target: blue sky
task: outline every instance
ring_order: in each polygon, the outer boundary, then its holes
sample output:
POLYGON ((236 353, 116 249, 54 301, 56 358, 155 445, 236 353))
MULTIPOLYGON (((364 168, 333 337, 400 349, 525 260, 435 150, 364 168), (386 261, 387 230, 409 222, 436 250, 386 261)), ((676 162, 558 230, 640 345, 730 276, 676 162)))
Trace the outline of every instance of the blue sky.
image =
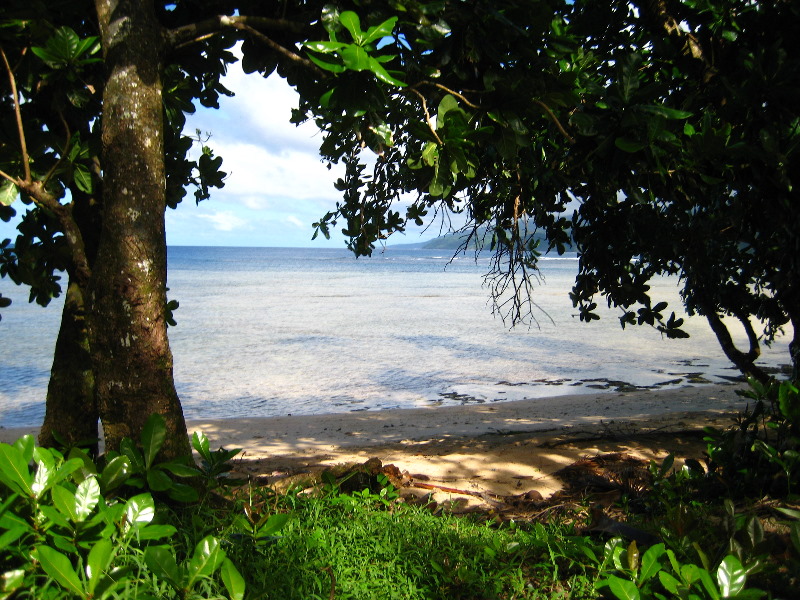
MULTIPOLYGON (((344 247, 343 236, 332 236, 330 242, 320 237, 312 242, 312 224, 334 207, 341 194, 332 185, 343 171, 336 165, 330 170, 319 160, 318 149, 321 137, 314 124, 307 123, 299 128, 289 122, 291 110, 297 103, 296 93, 277 74, 265 79, 256 74, 244 75, 238 63, 231 66, 223 83, 237 95, 233 98, 221 97, 219 110, 199 108, 196 114, 189 116, 186 130, 193 133, 197 129, 212 136, 208 143, 223 160, 222 170, 229 174, 224 189, 212 190, 212 198, 196 205, 191 191, 176 210, 167 209, 167 242, 172 245, 344 247)), ((0 239, 16 237, 15 223, 0 223, 0 239)), ((418 242, 422 239, 418 230, 392 239, 396 243, 418 242)), ((426 234, 423 239, 433 238, 438 231, 436 227, 426 234)), ((14 206, 18 212, 25 208, 18 201, 14 206)))

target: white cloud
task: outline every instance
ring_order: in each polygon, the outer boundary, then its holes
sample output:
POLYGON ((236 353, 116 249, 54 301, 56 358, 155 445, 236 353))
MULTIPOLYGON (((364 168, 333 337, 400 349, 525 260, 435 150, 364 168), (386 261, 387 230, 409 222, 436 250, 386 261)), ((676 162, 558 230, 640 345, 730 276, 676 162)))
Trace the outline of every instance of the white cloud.
POLYGON ((229 212, 216 211, 210 214, 202 214, 196 215, 198 218, 210 221, 215 230, 229 232, 238 229, 244 228, 248 225, 248 221, 229 212))
POLYGON ((286 222, 295 226, 301 229, 308 230, 308 223, 305 223, 293 215, 290 215, 284 219, 286 222))

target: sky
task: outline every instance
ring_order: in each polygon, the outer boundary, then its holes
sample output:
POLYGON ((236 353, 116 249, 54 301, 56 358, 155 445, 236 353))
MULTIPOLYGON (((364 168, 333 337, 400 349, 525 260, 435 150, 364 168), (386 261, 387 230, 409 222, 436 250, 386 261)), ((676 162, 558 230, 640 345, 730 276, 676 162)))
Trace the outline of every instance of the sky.
MULTIPOLYGON (((211 198, 196 205, 191 188, 176 210, 166 209, 167 241, 169 245, 319 247, 344 247, 344 236, 334 234, 329 241, 320 236, 312 242, 313 224, 334 207, 342 194, 333 187, 333 182, 342 175, 343 169, 337 164, 330 171, 318 156, 321 135, 311 122, 298 127, 290 123, 291 109, 297 105, 297 94, 277 74, 265 79, 257 74, 245 75, 238 64, 231 65, 222 83, 237 95, 232 98, 220 96, 220 110, 198 108, 197 112, 187 118, 186 133, 192 135, 196 129, 212 136, 207 143, 223 159, 222 170, 228 173, 224 189, 212 189, 211 198)), ((394 243, 411 243, 434 237, 430 232, 421 238, 419 231, 410 231, 406 236, 397 236, 394 243)), ((15 238, 16 219, 11 223, 0 222, 0 239, 15 238)), ((13 206, 22 213, 26 208, 18 201, 13 206)))

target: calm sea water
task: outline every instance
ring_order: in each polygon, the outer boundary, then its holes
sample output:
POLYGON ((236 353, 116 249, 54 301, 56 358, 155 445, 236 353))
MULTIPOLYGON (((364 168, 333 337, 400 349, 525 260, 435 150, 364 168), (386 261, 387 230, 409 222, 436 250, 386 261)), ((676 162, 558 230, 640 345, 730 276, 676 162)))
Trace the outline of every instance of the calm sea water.
MULTIPOLYGON (((175 380, 188 419, 312 414, 460 403, 501 401, 640 386, 669 386, 728 381, 736 376, 703 319, 688 321, 689 340, 665 340, 656 330, 638 326, 620 330, 617 311, 609 310, 599 322, 580 323, 567 296, 578 265, 575 258, 546 258, 541 262, 544 281, 535 293, 539 326, 510 328, 492 316, 486 289, 481 286, 489 261, 466 256, 449 263, 448 251, 389 249, 369 259, 355 259, 344 249, 172 247, 169 253, 169 297, 180 302, 170 334, 175 360, 175 380)), ((3 311, 0 326, 0 425, 8 427, 41 423, 52 350, 60 318, 60 299, 47 308, 28 304, 25 292, 2 280, 0 291, 15 303, 3 311)), ((663 279, 654 286, 675 307, 679 306, 675 280, 663 279)), ((787 358, 783 341, 765 352, 763 363, 776 366, 787 358)))

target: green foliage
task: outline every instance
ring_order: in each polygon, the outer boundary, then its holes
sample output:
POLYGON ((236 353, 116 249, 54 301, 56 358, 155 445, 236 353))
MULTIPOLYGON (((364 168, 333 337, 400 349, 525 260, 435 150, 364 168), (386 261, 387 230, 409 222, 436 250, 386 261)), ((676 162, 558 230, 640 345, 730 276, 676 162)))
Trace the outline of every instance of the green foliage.
POLYGON ((732 492, 741 494, 758 495, 768 492, 776 496, 791 495, 797 491, 793 486, 800 475, 800 393, 794 383, 787 381, 764 384, 751 380, 750 389, 743 394, 752 400, 753 404, 738 420, 737 427, 728 431, 706 428, 708 467, 710 473, 719 476, 732 492))
POLYGON ((195 477, 200 474, 196 467, 188 464, 188 457, 160 462, 155 461, 166 437, 166 426, 163 416, 154 413, 147 420, 141 434, 139 447, 129 438, 124 438, 120 444, 120 452, 109 452, 107 457, 110 474, 107 478, 100 477, 105 489, 112 489, 122 484, 141 489, 148 489, 153 492, 166 494, 169 498, 182 502, 192 502, 198 499, 198 492, 189 485, 174 481, 172 477, 187 478, 195 477))
POLYGON ((148 480, 147 471, 169 464, 157 462, 158 449, 163 441, 163 433, 156 418, 144 430, 141 450, 112 458, 103 469, 78 448, 73 448, 68 459, 57 451, 35 447, 32 436, 23 437, 12 445, 0 444, 0 556, 4 568, 0 598, 102 598, 129 597, 127 590, 137 590, 136 597, 204 597, 221 584, 230 599, 244 598, 245 582, 214 536, 203 537, 179 564, 175 558, 183 552, 174 539, 178 530, 173 524, 165 522, 166 508, 149 493, 121 494, 139 479, 148 480), (164 594, 162 583, 173 589, 176 595, 164 594), (140 471, 126 467, 141 461, 140 471))
POLYGON ((393 17, 362 32, 359 15, 351 11, 340 12, 332 13, 325 24, 330 36, 330 41, 305 42, 303 46, 310 51, 308 56, 318 67, 333 73, 340 73, 346 70, 359 71, 369 70, 381 81, 390 85, 401 87, 407 85, 394 77, 384 68, 383 64, 394 60, 397 56, 381 54, 373 55, 376 43, 391 36, 398 17, 393 17), (336 31, 343 28, 347 30, 353 42, 347 43, 337 41, 336 31))

